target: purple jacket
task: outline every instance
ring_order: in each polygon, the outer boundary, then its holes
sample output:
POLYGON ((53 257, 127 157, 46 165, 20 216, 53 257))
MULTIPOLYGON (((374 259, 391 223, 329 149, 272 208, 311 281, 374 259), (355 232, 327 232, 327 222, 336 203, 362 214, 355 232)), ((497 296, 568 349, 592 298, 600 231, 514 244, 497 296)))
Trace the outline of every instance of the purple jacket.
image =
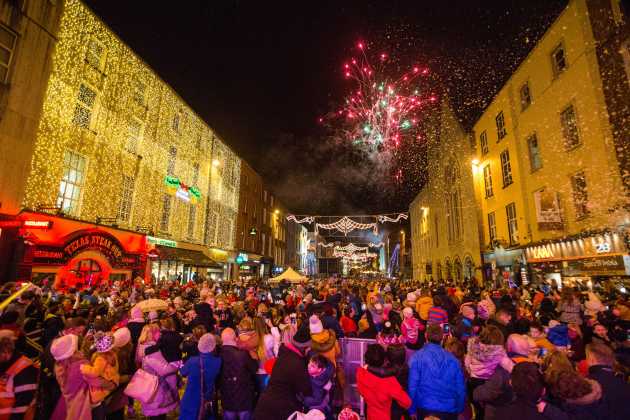
POLYGON ((467 353, 465 359, 465 363, 466 369, 473 378, 487 379, 492 375, 502 360, 507 357, 504 347, 500 345, 489 345, 481 343, 478 337, 472 337, 467 344, 467 353))
POLYGON ((161 352, 158 351, 145 356, 142 361, 142 369, 159 377, 158 389, 156 395, 151 402, 142 405, 142 411, 145 416, 157 416, 168 413, 175 409, 179 405, 178 383, 177 376, 178 368, 174 363, 169 364, 164 358, 161 352))

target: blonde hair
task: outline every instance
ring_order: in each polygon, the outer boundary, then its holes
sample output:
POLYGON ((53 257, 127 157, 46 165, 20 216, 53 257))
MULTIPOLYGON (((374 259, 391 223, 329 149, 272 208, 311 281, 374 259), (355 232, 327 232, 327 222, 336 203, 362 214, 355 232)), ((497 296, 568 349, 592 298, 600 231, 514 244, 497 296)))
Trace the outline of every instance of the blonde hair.
POLYGON ((147 342, 152 341, 154 336, 156 335, 156 331, 158 334, 160 330, 159 324, 152 323, 144 326, 141 332, 138 343, 143 344, 147 342))

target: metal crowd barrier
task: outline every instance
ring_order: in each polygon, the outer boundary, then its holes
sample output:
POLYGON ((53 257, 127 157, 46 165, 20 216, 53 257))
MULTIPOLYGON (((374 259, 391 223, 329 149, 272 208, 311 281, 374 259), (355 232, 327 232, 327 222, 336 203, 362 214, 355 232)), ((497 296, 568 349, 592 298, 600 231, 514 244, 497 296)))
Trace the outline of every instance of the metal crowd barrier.
POLYGON ((372 339, 344 338, 340 338, 341 355, 338 361, 343 370, 345 378, 345 384, 343 392, 344 400, 344 404, 350 404, 352 409, 359 413, 362 418, 365 418, 364 407, 363 400, 358 391, 356 377, 357 368, 364 365, 364 355, 368 345, 377 342, 372 339))

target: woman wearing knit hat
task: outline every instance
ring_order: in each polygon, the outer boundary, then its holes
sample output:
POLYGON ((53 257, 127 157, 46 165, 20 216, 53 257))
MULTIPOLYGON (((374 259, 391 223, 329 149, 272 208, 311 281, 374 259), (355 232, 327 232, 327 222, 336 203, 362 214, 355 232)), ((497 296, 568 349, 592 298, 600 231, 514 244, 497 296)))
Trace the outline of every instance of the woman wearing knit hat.
POLYGON ((193 419, 198 419, 200 411, 202 408, 202 401, 213 401, 214 385, 215 381, 220 371, 221 365, 221 358, 215 355, 216 339, 214 335, 210 333, 205 333, 199 340, 198 345, 199 355, 189 358, 180 371, 181 375, 188 378, 185 391, 181 402, 180 415, 180 420, 193 419))
POLYGON ((328 329, 324 329, 321 321, 317 315, 312 315, 309 319, 309 327, 312 344, 312 350, 317 353, 325 357, 335 366, 337 357, 340 353, 340 348, 333 330, 328 329))
POLYGON ((60 418, 77 420, 80 419, 88 419, 92 418, 92 410, 89 389, 89 384, 81 372, 81 366, 89 363, 83 354, 78 348, 79 338, 75 335, 65 335, 54 340, 50 348, 50 352, 55 360, 55 376, 60 386, 64 404, 58 404, 52 418, 60 418))

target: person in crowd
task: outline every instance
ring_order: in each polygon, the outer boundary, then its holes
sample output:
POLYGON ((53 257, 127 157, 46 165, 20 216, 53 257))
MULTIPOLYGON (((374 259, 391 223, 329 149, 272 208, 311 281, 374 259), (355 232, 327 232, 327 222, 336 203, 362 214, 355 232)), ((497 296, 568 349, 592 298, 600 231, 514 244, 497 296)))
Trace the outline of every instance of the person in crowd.
MULTIPOLYGON (((396 379, 405 392, 408 392, 409 369, 406 362, 407 358, 407 352, 405 347, 401 345, 390 345, 386 351, 386 357, 388 365, 392 371, 396 379)), ((409 417, 407 409, 400 404, 395 399, 392 401, 391 416, 392 419, 399 419, 403 418, 408 419, 409 417)))
POLYGON ((136 351, 135 358, 136 366, 141 366, 144 357, 146 352, 146 349, 156 344, 160 337, 160 329, 159 325, 154 323, 150 323, 145 325, 142 330, 141 334, 138 341, 138 345, 136 351))
POLYGON ((144 318, 142 310, 138 307, 133 307, 130 312, 130 318, 127 323, 127 328, 129 329, 131 336, 131 340, 133 344, 134 350, 137 347, 140 336, 145 325, 146 324, 144 318))
POLYGON ((221 352, 221 361, 222 367, 219 379, 219 387, 223 409, 223 418, 226 420, 251 420, 254 408, 256 389, 256 381, 255 376, 258 369, 258 364, 256 360, 251 358, 250 353, 238 347, 236 333, 232 328, 227 328, 222 331, 221 338, 222 345, 221 352))
POLYGON ((328 359, 335 368, 337 364, 337 358, 340 353, 340 348, 334 331, 330 329, 324 329, 322 322, 317 315, 312 315, 309 319, 309 329, 311 340, 311 347, 312 351, 322 355, 328 359))
POLYGON ((487 321, 487 325, 491 325, 495 326, 499 328, 504 337, 508 337, 513 331, 512 320, 512 315, 506 308, 501 308, 496 311, 495 316, 487 321))
POLYGON ((80 370, 90 385, 89 390, 91 402, 93 406, 93 418, 98 419, 104 419, 106 415, 106 409, 105 398, 117 388, 120 382, 118 359, 114 350, 114 336, 110 333, 97 332, 94 337, 93 353, 90 363, 81 365, 80 370))
POLYGON ((72 334, 67 334, 56 339, 51 343, 50 351, 55 361, 54 373, 62 392, 62 403, 58 405, 51 417, 52 420, 63 420, 92 419, 92 409, 89 388, 89 383, 81 372, 81 366, 89 364, 88 360, 79 349, 79 337, 72 334))
POLYGON ((529 336, 533 339, 536 346, 538 350, 540 356, 544 357, 547 354, 552 352, 556 350, 555 346, 549 341, 546 335, 544 327, 538 321, 530 322, 529 332, 529 336))
POLYGON ((397 380, 394 375, 380 377, 371 372, 369 368, 380 369, 385 365, 386 357, 386 353, 382 346, 375 344, 369 344, 364 357, 367 366, 357 368, 357 383, 358 391, 365 400, 367 405, 367 420, 391 419, 392 400, 398 402, 402 408, 407 409, 412 405, 411 399, 397 380))
POLYGON ((614 366, 615 362, 615 357, 613 351, 607 346, 603 344, 592 343, 586 346, 586 359, 588 366, 588 378, 598 382, 602 389, 604 402, 607 407, 609 413, 613 414, 619 418, 630 418, 630 384, 621 377, 615 374, 614 366))
POLYGON ((334 366, 322 355, 316 354, 310 357, 308 368, 308 373, 310 377, 312 395, 304 397, 304 402, 305 410, 309 411, 315 409, 319 410, 328 418, 332 416, 331 407, 331 401, 330 397, 334 372, 334 366))
POLYGON ((569 418, 578 420, 585 419, 609 419, 613 415, 603 399, 603 393, 601 385, 595 380, 582 377, 579 373, 572 369, 559 372, 555 386, 555 390, 554 394, 561 400, 561 407, 567 414, 569 418))
POLYGON ((566 324, 570 323, 580 325, 582 324, 582 318, 581 314, 584 308, 579 299, 578 293, 569 288, 565 288, 562 292, 562 296, 556 307, 556 311, 560 314, 559 321, 566 324))
POLYGON ((16 348, 16 337, 14 332, 10 330, 0 330, 0 376, 2 379, 0 382, 0 391, 1 395, 0 400, 1 407, 10 419, 32 418, 35 412, 35 397, 37 389, 38 369, 31 360, 22 354, 16 348))
POLYGON ((427 321, 429 325, 442 325, 448 323, 449 319, 449 315, 446 309, 442 307, 443 303, 446 298, 439 295, 433 296, 433 302, 434 306, 431 307, 428 312, 428 319, 427 321))
POLYGON ((498 407, 489 419, 532 420, 569 420, 568 416, 558 408, 543 400, 545 393, 545 384, 541 373, 537 364, 532 362, 523 362, 515 366, 510 375, 510 385, 515 396, 514 400, 503 406, 498 407))
POLYGON ((421 320, 422 320, 426 323, 429 318, 429 312, 431 308, 434 304, 432 297, 430 295, 429 290, 425 288, 421 291, 420 295, 417 300, 415 308, 421 320))
POLYGON ((309 322, 304 322, 297 331, 290 341, 284 343, 280 348, 277 360, 274 365, 268 386, 263 392, 255 409, 254 416, 256 420, 284 419, 296 411, 302 412, 303 405, 299 398, 311 396, 312 392, 310 379, 307 368, 306 356, 311 346, 311 335, 309 329, 309 322))
POLYGON ((442 327, 438 324, 431 324, 427 327, 426 336, 426 344, 417 352, 413 356, 409 364, 409 395, 414 402, 409 412, 418 412, 419 416, 427 416, 432 415, 444 420, 457 419, 458 414, 464 410, 465 392, 464 374, 458 360, 452 354, 441 347, 443 336, 442 327))
POLYGON ((198 345, 198 355, 189 358, 180 370, 181 375, 187 378, 186 388, 183 396, 181 402, 179 419, 182 420, 203 418, 204 420, 213 418, 213 411, 211 406, 207 406, 207 403, 212 403, 214 398, 214 388, 216 380, 221 368, 221 358, 213 354, 216 346, 216 339, 214 335, 210 333, 206 333, 199 338, 198 345), (201 410, 203 410, 203 417, 199 415, 201 410))
POLYGON ((386 350, 389 345, 398 345, 403 343, 402 337, 398 333, 398 332, 395 328, 390 321, 385 321, 382 329, 377 335, 376 341, 386 350))
POLYGON ((403 320, 400 327, 402 340, 407 350, 408 359, 409 357, 424 344, 424 324, 419 321, 414 315, 414 310, 410 307, 405 307, 403 310, 403 320))
MULTIPOLYGON (((508 357, 504 347, 504 338, 500 330, 495 326, 489 325, 482 329, 479 337, 472 337, 467 343, 467 350, 464 364, 469 376, 467 383, 468 399, 473 400, 473 392, 477 387, 484 384, 493 374, 502 361, 508 357)), ((484 407, 479 403, 473 403, 476 413, 476 419, 481 420, 484 418, 484 407)))
POLYGON ((158 380, 158 387, 155 395, 150 401, 141 404, 143 414, 151 420, 165 420, 167 414, 175 410, 179 404, 179 399, 178 386, 179 382, 177 374, 181 364, 181 351, 179 348, 182 339, 171 334, 166 334, 162 333, 157 341, 155 345, 146 348, 145 355, 142 359, 142 369, 150 374, 157 376, 158 380))
POLYGON ((340 319, 340 324, 345 336, 350 337, 356 337, 357 331, 358 333, 358 328, 356 323, 353 318, 353 309, 349 306, 343 310, 343 315, 340 319))

